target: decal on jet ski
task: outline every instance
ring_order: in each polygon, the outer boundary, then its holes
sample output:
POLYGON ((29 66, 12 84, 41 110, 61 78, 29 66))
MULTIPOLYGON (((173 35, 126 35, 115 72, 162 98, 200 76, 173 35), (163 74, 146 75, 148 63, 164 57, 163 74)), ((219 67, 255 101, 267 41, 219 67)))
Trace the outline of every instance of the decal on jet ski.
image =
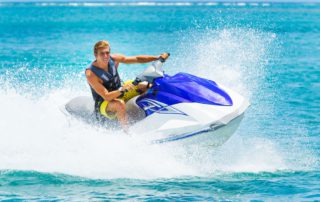
POLYGON ((153 113, 166 114, 178 114, 188 116, 185 113, 171 106, 165 104, 161 102, 150 99, 144 99, 140 101, 139 100, 139 104, 145 112, 147 116, 153 114, 153 113))

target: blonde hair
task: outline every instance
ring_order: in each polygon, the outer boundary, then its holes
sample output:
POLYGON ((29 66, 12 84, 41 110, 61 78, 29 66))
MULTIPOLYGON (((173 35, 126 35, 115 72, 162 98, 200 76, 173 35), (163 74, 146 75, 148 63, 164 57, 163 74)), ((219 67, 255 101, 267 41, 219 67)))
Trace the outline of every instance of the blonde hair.
POLYGON ((97 50, 108 47, 110 48, 109 42, 105 40, 100 40, 102 41, 98 41, 94 46, 94 52, 95 54, 99 51, 97 50))

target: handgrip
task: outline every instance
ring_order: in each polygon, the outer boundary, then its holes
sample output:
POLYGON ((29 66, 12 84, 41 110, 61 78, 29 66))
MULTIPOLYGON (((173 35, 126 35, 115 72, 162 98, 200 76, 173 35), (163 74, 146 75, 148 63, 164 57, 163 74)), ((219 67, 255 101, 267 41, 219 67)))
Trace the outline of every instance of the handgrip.
POLYGON ((159 58, 161 62, 165 62, 167 60, 170 55, 170 53, 163 53, 159 56, 161 57, 159 58))
POLYGON ((139 83, 140 82, 142 81, 138 78, 137 78, 131 83, 135 86, 137 86, 139 83))

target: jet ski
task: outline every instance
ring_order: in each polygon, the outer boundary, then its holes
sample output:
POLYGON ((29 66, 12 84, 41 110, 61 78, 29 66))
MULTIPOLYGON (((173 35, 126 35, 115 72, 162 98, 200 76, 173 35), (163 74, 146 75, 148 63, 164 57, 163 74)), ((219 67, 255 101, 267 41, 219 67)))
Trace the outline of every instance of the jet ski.
MULTIPOLYGON (((172 76, 165 74, 163 70, 164 58, 154 62, 139 75, 138 75, 132 84, 136 85, 140 82, 147 82, 153 85, 146 92, 131 99, 126 104, 126 108, 130 125, 129 132, 135 134, 143 135, 153 143, 160 144, 178 142, 189 144, 196 144, 206 146, 219 146, 228 140, 238 127, 243 117, 243 114, 250 104, 243 96, 222 85, 210 80, 186 73, 178 73, 172 76)), ((81 96, 73 99, 64 106, 64 111, 68 114, 92 124, 97 122, 96 115, 94 109, 94 102, 92 96, 81 96)), ((106 127, 116 124, 117 121, 110 121, 106 127)))

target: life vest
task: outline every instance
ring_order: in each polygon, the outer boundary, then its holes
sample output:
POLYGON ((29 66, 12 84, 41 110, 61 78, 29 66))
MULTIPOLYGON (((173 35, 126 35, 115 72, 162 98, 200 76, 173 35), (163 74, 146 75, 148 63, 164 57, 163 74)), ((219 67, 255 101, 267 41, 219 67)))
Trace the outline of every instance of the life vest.
MULTIPOLYGON (((110 92, 118 89, 121 87, 121 81, 115 64, 114 60, 110 57, 108 65, 108 72, 103 70, 102 69, 97 67, 92 64, 86 69, 89 69, 98 77, 103 81, 102 85, 110 92)), ((105 100, 90 86, 93 98, 95 101, 96 105, 99 104, 105 100)))

